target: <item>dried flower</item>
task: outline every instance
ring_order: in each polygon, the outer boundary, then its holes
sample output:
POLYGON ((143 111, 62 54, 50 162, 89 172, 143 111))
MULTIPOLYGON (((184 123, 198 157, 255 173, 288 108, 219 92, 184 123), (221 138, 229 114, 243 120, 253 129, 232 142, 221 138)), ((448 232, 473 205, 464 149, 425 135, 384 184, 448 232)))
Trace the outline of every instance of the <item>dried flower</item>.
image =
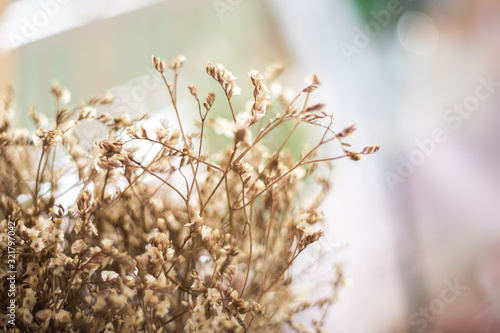
MULTIPOLYGON (((301 303, 293 282, 295 259, 311 244, 318 241, 325 234, 319 228, 324 217, 319 208, 330 186, 326 177, 317 177, 320 163, 344 157, 357 160, 380 149, 377 145, 367 146, 357 153, 346 140, 357 130, 354 124, 337 134, 333 129, 333 116, 327 113, 325 104, 308 105, 309 96, 320 83, 315 75, 309 78, 309 85, 294 98, 275 80, 286 70, 279 63, 269 67, 265 78, 255 71, 249 73, 254 89, 245 112, 235 115, 231 98, 239 92, 235 77, 221 65, 208 64, 206 70, 223 88, 233 120, 214 116, 209 111, 216 107, 214 92, 201 99, 195 85, 187 87, 197 101, 199 116, 198 132, 190 134, 182 123, 183 105, 177 101, 177 79, 167 83, 167 75, 179 76, 185 59, 181 55, 168 63, 153 56, 153 65, 164 79, 177 115, 178 125, 163 121, 151 130, 142 121, 146 117, 132 118, 126 114, 112 116, 100 108, 114 100, 110 94, 93 97, 77 106, 61 105, 70 102, 70 93, 56 83, 51 87, 58 104, 55 120, 51 125, 34 107, 28 110, 37 126, 31 141, 26 132, 12 127, 8 110, 12 106, 11 93, 0 93, 0 165, 9 172, 0 173, 0 229, 8 230, 13 222, 17 257, 16 262, 20 282, 16 290, 22 300, 18 305, 16 327, 21 332, 74 332, 78 331, 131 332, 153 331, 220 332, 247 332, 279 331, 285 324, 304 331, 308 328, 295 323, 295 314, 312 307, 325 307, 335 300, 335 293, 341 285, 341 271, 335 273, 331 296, 301 303), (86 118, 106 128, 90 150, 82 147, 76 132, 86 118), (300 152, 290 139, 299 125, 322 131, 320 140, 300 152), (297 199, 302 187, 316 182, 318 193, 307 206, 297 199), (320 150, 336 140, 344 149, 344 155, 322 157, 320 150), (203 139, 220 133, 227 146, 217 150, 203 139), (270 87, 274 86, 279 104, 270 109, 270 87)), ((321 322, 313 320, 309 328, 321 331, 321 322)), ((9 298, 2 298, 0 304, 5 309, 9 298)), ((0 315, 0 326, 5 325, 7 317, 0 315)), ((6 284, 1 284, 0 292, 7 295, 6 284)), ((6 251, 0 251, 5 260, 6 251)))
POLYGON ((96 115, 97 111, 94 107, 88 106, 84 106, 80 111, 80 113, 78 119, 79 120, 88 119, 92 119, 96 118, 96 115))
POLYGON ((71 94, 69 90, 60 87, 58 82, 56 80, 52 85, 51 89, 57 99, 61 101, 61 103, 66 104, 70 102, 71 98, 71 94))
POLYGON ((198 91, 196 86, 194 85, 189 85, 188 88, 190 92, 195 98, 198 102, 198 91))
POLYGON ((230 99, 234 95, 239 95, 241 91, 239 87, 236 86, 236 79, 231 72, 227 71, 222 64, 218 64, 214 65, 213 63, 209 62, 206 67, 207 73, 220 83, 223 89, 230 99))
POLYGON ((303 221, 297 225, 297 229, 301 230, 303 232, 307 235, 309 236, 313 234, 312 230, 311 229, 311 225, 305 221, 303 221))
POLYGON ((70 321, 71 319, 71 315, 69 311, 64 310, 60 310, 60 311, 56 313, 55 318, 59 323, 65 323, 70 321))
POLYGON ((39 264, 34 262, 31 262, 27 264, 27 266, 26 270, 25 275, 32 276, 30 275, 38 274, 40 268, 39 264))
POLYGON ((270 97, 269 92, 267 88, 263 82, 263 77, 255 70, 248 73, 254 86, 254 98, 255 100, 250 111, 250 117, 247 117, 247 121, 249 126, 254 124, 261 118, 265 115, 267 106, 269 102, 270 97))
POLYGON ((316 74, 312 74, 311 76, 306 77, 305 82, 309 85, 319 86, 320 84, 320 83, 318 79, 316 74))
MULTIPOLYGON (((81 239, 79 239, 74 242, 71 247, 71 253, 76 254, 83 253, 88 248, 86 243, 81 239)), ((81 225, 79 228, 81 229, 81 225)))
POLYGON ((41 238, 37 238, 31 242, 31 248, 37 252, 39 252, 44 249, 45 245, 43 239, 41 238))
POLYGON ((38 145, 43 144, 44 147, 49 147, 54 145, 57 143, 62 141, 62 131, 58 130, 48 130, 40 129, 34 133, 32 137, 32 139, 35 145, 38 145))
POLYGON ((365 155, 372 154, 376 152, 380 149, 380 146, 378 145, 370 145, 372 146, 367 146, 359 153, 365 155))
POLYGON ((36 313, 36 317, 43 321, 45 321, 51 318, 53 314, 52 310, 48 309, 43 309, 45 310, 41 310, 36 313))
POLYGON ((165 299, 165 300, 159 303, 156 307, 156 315, 162 318, 166 318, 165 317, 169 312, 170 306, 170 302, 168 298, 165 299))
POLYGON ((116 272, 112 271, 103 271, 101 272, 101 276, 104 282, 109 281, 118 278, 119 276, 116 272))

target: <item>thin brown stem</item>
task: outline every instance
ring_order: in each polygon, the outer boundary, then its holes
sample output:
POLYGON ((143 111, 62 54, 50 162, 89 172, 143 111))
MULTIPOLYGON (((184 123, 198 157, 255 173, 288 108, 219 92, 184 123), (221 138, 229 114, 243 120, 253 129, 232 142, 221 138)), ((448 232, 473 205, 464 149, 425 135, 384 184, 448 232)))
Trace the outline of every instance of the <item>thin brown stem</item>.
POLYGON ((41 167, 42 166, 43 158, 45 154, 46 151, 45 146, 42 150, 37 169, 35 184, 34 199, 33 197, 35 207, 34 208, 34 214, 36 215, 38 212, 38 197, 39 187, 41 167))
POLYGON ((243 210, 246 222, 246 226, 247 224, 249 228, 249 260, 246 274, 244 282, 242 289, 240 293, 241 297, 243 297, 245 290, 246 285, 248 281, 249 275, 251 268, 252 261, 253 247, 252 226, 251 220, 249 219, 246 211, 245 198, 245 184, 243 179, 241 175, 240 174, 240 178, 242 185, 242 197, 244 207, 243 210))
POLYGON ((162 73, 162 77, 167 87, 175 111, 179 126, 182 136, 184 144, 187 149, 187 142, 185 133, 183 128, 181 119, 180 118, 179 112, 174 94, 171 88, 171 84, 168 83, 164 73, 162 73))
POLYGON ((101 195, 101 201, 103 201, 105 193, 105 190, 109 175, 110 171, 111 170, 107 170, 105 176, 102 188, 101 195))
POLYGON ((202 216, 203 211, 206 206, 216 192, 219 187, 226 177, 231 167, 233 158, 234 158, 235 153, 236 149, 236 144, 233 148, 233 149, 228 162, 225 170, 224 173, 219 181, 214 188, 209 196, 205 201, 203 205, 203 206, 200 207, 200 216, 202 216))
MULTIPOLYGON (((266 265, 267 261, 268 254, 269 248, 269 242, 270 234, 272 227, 274 208, 274 201, 272 197, 272 192, 271 195, 271 204, 269 220, 266 232, 265 249, 263 265, 266 265)), ((265 269, 263 273, 264 275, 262 284, 262 288, 264 287, 267 279, 267 272, 265 269)))
POLYGON ((285 267, 273 282, 266 288, 264 290, 259 297, 257 302, 261 300, 259 299, 265 294, 280 280, 283 275, 289 268, 293 262, 298 256, 301 252, 298 248, 298 245, 297 245, 293 253, 292 258, 287 264, 285 267))
POLYGON ((285 139, 277 150, 276 150, 271 158, 264 168, 259 174, 257 178, 261 178, 261 177, 266 169, 272 164, 279 155, 279 154, 282 150, 290 138, 293 133, 296 129, 300 123, 301 122, 296 122, 296 123, 285 139))
POLYGON ((230 109, 232 117, 234 122, 236 123, 236 119, 235 115, 231 101, 230 97, 229 96, 225 90, 225 93, 230 109))
POLYGON ((174 186, 168 182, 164 180, 153 172, 148 169, 147 167, 142 165, 141 163, 130 157, 129 158, 130 160, 136 164, 142 169, 168 186, 172 189, 177 193, 179 194, 179 196, 184 200, 182 201, 187 201, 186 197, 174 186))
POLYGON ((174 147, 162 142, 149 138, 141 138, 142 140, 146 140, 151 142, 154 143, 159 144, 178 153, 186 156, 190 159, 196 160, 198 162, 206 165, 219 171, 224 172, 224 170, 218 166, 205 161, 198 157, 191 155, 189 155, 182 151, 174 147))

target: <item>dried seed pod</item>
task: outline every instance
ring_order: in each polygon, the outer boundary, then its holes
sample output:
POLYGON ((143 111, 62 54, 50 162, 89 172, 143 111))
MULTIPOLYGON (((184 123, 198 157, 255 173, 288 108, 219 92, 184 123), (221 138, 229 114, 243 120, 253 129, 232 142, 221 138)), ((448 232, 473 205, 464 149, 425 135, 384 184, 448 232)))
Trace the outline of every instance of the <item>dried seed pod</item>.
POLYGON ((359 153, 362 154, 367 155, 372 154, 378 151, 380 147, 379 145, 369 145, 371 146, 367 146, 359 153))

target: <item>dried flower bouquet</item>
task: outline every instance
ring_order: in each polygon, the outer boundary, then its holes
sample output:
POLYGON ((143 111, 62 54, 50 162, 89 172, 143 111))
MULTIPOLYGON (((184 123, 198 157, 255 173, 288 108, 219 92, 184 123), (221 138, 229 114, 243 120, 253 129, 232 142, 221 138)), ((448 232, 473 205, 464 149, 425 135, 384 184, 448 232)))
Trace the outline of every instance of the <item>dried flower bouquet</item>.
MULTIPOLYGON (((320 85, 315 75, 310 78, 311 84, 290 100, 283 93, 272 97, 267 87, 278 79, 284 69, 280 66, 270 67, 265 78, 254 70, 248 74, 254 87, 252 102, 247 110, 237 116, 232 103, 233 96, 239 93, 235 77, 221 65, 207 64, 206 71, 222 88, 222 97, 231 116, 231 137, 225 150, 210 154, 203 143, 208 129, 220 123, 211 115, 217 94, 210 92, 203 98, 194 85, 188 87, 199 113, 199 133, 187 133, 177 99, 178 79, 184 59, 179 57, 168 63, 153 56, 153 64, 164 80, 178 122, 174 125, 163 123, 155 129, 145 129, 142 117, 134 119, 125 114, 112 116, 102 111, 114 102, 110 95, 98 96, 76 106, 68 106, 69 92, 55 84, 51 89, 57 102, 57 116, 51 125, 33 107, 29 111, 37 127, 33 135, 10 126, 11 93, 4 93, 0 107, 0 166, 1 290, 1 328, 15 332, 209 332, 280 331, 285 323, 300 331, 303 327, 294 321, 294 314, 311 307, 323 308, 333 301, 333 295, 314 301, 304 301, 299 298, 289 270, 296 258, 323 235, 317 224, 324 218, 318 208, 330 186, 326 176, 313 178, 319 185, 316 198, 308 203, 298 200, 300 186, 318 172, 318 165, 346 157, 354 160, 378 150, 378 146, 369 146, 356 153, 344 140, 356 130, 354 124, 339 132, 332 130, 333 116, 324 112, 324 104, 308 105, 309 96, 320 85), (285 148, 297 126, 311 125, 322 133, 320 139, 296 158, 285 148), (107 130, 91 149, 83 149, 78 127, 83 122, 101 123, 107 130), (6 278, 8 271, 15 271, 16 317, 14 327, 3 310, 9 305, 7 295, 10 285, 6 278), (262 140, 287 124, 292 124, 290 132, 281 139, 279 148, 271 152, 262 140), (318 148, 337 141, 344 152, 340 156, 321 157, 318 148), (8 269, 9 253, 15 247, 15 269, 8 269), (70 204, 64 204, 70 191, 78 193, 70 204), (274 109, 282 108, 279 114, 270 111, 271 102, 274 109)), ((333 290, 343 282, 340 270, 334 277, 333 290)), ((319 320, 313 323, 319 332, 321 324, 319 320)))

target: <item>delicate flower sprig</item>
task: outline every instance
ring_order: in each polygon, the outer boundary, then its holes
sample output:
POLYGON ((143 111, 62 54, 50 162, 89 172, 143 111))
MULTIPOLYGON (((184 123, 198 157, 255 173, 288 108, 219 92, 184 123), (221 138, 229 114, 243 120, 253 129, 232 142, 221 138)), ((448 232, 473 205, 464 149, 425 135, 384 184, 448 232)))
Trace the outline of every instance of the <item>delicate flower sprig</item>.
POLYGON ((206 70, 209 75, 213 77, 216 81, 220 83, 224 91, 230 99, 234 95, 239 95, 241 92, 240 88, 236 84, 236 79, 231 72, 227 71, 222 64, 214 64, 209 62, 206 67, 206 70))

